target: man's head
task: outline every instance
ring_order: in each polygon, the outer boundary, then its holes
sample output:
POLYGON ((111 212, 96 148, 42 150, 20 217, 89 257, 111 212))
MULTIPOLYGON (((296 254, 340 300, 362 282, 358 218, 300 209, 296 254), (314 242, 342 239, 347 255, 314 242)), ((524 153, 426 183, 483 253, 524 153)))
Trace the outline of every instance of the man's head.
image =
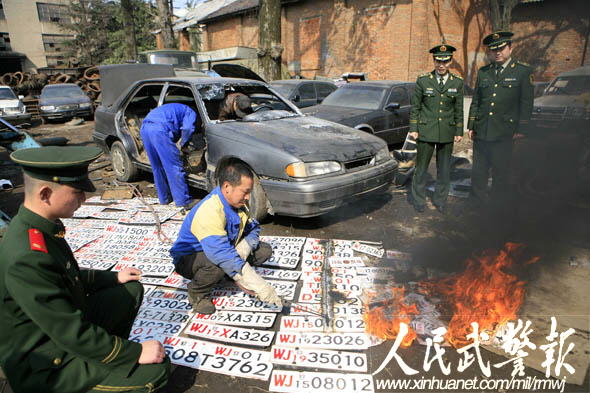
POLYGON ((512 43, 511 38, 514 34, 512 32, 504 31, 498 31, 500 32, 495 32, 485 37, 482 43, 487 46, 491 57, 494 62, 498 64, 502 64, 506 62, 510 57, 512 52, 512 43))
POLYGON ((429 53, 433 53, 433 59, 435 67, 437 74, 441 75, 446 75, 449 70, 452 60, 453 53, 457 49, 450 45, 442 44, 443 45, 438 45, 430 49, 429 53))
POLYGON ((37 179, 26 174, 24 175, 25 195, 25 206, 40 215, 50 220, 55 220, 59 218, 70 218, 86 199, 85 191, 68 185, 55 183, 37 179))
POLYGON ((250 98, 247 95, 237 92, 232 104, 232 108, 238 118, 242 118, 252 113, 251 102, 250 98))
POLYGON ((246 205, 250 198, 250 194, 253 188, 253 172, 243 162, 230 160, 230 161, 221 167, 218 177, 218 181, 220 185, 221 191, 227 202, 233 207, 237 209, 246 205))

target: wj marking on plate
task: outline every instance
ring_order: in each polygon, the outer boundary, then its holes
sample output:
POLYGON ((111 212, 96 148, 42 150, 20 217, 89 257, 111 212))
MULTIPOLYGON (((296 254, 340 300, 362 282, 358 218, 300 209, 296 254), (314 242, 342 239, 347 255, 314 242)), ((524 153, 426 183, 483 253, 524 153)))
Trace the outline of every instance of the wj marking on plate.
POLYGON ((196 313, 192 320, 193 323, 204 322, 221 325, 244 326, 248 327, 267 328, 272 327, 276 318, 276 313, 261 313, 234 311, 217 311, 213 314, 207 315, 196 313))
POLYGON ((333 373, 311 372, 304 372, 281 370, 273 370, 269 388, 270 392, 295 393, 316 391, 324 393, 338 393, 343 392, 350 393, 355 392, 370 393, 374 392, 374 385, 372 377, 366 374, 347 374, 333 373))
POLYGON ((217 309, 229 311, 243 311, 276 312, 281 312, 283 308, 279 308, 278 306, 261 301, 252 296, 247 297, 213 297, 211 299, 217 309))
POLYGON ((217 325, 200 322, 191 322, 186 328, 184 332, 189 335, 192 336, 204 338, 216 341, 222 341, 228 343, 242 344, 255 346, 266 347, 271 345, 275 332, 252 329, 248 329, 230 326, 217 325))
POLYGON ((271 349, 272 363, 282 365, 298 367, 304 367, 336 370, 343 371, 367 372, 367 355, 362 353, 315 349, 297 349, 279 346, 274 345, 271 349))
MULTIPOLYGON (((324 332, 324 322, 323 318, 315 316, 282 316, 280 323, 280 332, 287 332, 296 331, 301 332, 324 332)), ((354 318, 334 318, 333 325, 335 332, 344 333, 363 333, 365 330, 365 324, 363 319, 360 315, 354 318)))
POLYGON ((277 337, 275 341, 275 345, 279 345, 291 347, 306 348, 342 349, 345 350, 364 350, 368 348, 370 343, 369 337, 364 333, 327 333, 305 332, 296 332, 292 333, 278 332, 277 337))

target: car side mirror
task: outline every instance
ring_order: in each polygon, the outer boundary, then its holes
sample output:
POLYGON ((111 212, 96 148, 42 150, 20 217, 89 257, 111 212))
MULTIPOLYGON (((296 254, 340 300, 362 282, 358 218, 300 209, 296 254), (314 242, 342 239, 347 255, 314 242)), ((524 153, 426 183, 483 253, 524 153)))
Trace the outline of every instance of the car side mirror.
POLYGON ((385 110, 393 112, 399 109, 400 108, 400 104, 396 102, 392 103, 390 103, 386 105, 385 110))
POLYGON ((18 98, 19 100, 23 100, 24 99, 24 95, 19 95, 18 98))
POLYGON ((294 95, 292 101, 295 102, 299 102, 300 100, 300 96, 298 95, 294 95))

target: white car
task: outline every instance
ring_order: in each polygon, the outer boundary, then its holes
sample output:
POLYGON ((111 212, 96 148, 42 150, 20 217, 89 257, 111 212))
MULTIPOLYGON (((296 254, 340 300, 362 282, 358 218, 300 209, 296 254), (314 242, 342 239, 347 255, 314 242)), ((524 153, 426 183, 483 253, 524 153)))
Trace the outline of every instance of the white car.
POLYGON ((17 97, 9 86, 0 85, 0 117, 13 124, 20 124, 30 122, 32 115, 26 112, 26 108, 22 101, 22 96, 17 97))

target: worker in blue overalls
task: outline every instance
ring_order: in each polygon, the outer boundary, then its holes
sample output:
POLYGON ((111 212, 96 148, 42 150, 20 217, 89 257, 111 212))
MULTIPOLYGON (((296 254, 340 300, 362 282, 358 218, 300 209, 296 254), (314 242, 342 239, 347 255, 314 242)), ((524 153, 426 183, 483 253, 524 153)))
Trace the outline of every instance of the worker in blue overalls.
POLYGON ((173 199, 177 206, 188 207, 191 202, 186 176, 177 143, 180 139, 180 147, 184 146, 190 141, 195 129, 197 115, 194 110, 183 104, 172 103, 160 106, 152 110, 142 122, 140 134, 153 171, 154 180, 160 204, 168 204, 173 199))

